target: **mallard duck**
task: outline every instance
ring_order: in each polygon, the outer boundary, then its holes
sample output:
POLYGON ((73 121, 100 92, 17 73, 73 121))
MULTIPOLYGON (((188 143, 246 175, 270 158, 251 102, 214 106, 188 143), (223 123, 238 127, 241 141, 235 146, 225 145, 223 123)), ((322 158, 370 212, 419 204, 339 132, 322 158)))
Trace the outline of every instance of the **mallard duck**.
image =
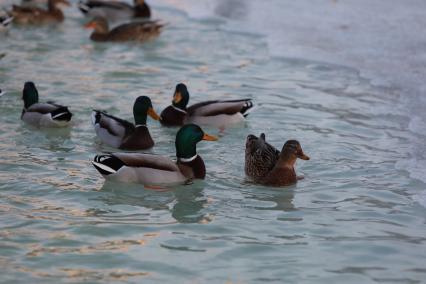
POLYGON ((0 32, 4 32, 8 30, 8 27, 11 22, 12 22, 13 18, 12 16, 5 12, 2 12, 0 15, 0 32))
POLYGON ((48 10, 36 7, 29 7, 13 5, 13 10, 9 13, 14 17, 13 22, 19 24, 46 24, 62 22, 64 19, 64 15, 62 11, 58 7, 61 3, 67 6, 71 6, 67 0, 48 0, 48 10))
POLYGON ((187 108, 187 105, 189 101, 189 93, 185 84, 181 83, 176 86, 176 87, 171 105, 164 109, 161 114, 161 124, 168 126, 173 126, 182 125, 188 122, 205 125, 211 125, 219 127, 224 127, 236 123, 243 122, 249 111, 253 106, 251 99, 231 100, 222 100, 206 101, 195 104, 187 108))
POLYGON ((204 179, 206 172, 205 165, 202 159, 196 152, 196 144, 202 140, 213 141, 218 139, 205 133, 200 127, 194 124, 187 124, 180 129, 177 133, 175 143, 176 149, 177 163, 166 157, 151 154, 133 153, 114 153, 101 155, 97 155, 92 162, 94 166, 106 179, 111 180, 124 182, 139 183, 146 185, 184 183, 193 179, 204 179))
POLYGON ((123 24, 113 28, 110 32, 108 23, 106 19, 102 17, 96 17, 86 24, 85 27, 94 29, 94 31, 89 38, 94 41, 101 42, 121 42, 132 41, 143 42, 151 40, 157 37, 161 32, 161 30, 164 25, 156 21, 151 21, 135 22, 123 24))
POLYGON ((56 104, 51 102, 43 103, 39 103, 38 92, 33 82, 26 82, 24 86, 23 92, 24 108, 21 115, 21 119, 25 122, 31 125, 38 127, 63 127, 68 126, 72 116, 72 113, 68 109, 68 107, 56 104))
POLYGON ((245 172, 248 177, 256 183, 273 186, 283 186, 293 184, 297 182, 297 176, 294 168, 297 158, 308 160, 310 159, 303 151, 300 144, 297 140, 288 140, 284 145, 281 152, 265 141, 265 135, 262 133, 259 138, 254 135, 249 135, 246 140, 245 161, 245 172))
POLYGON ((133 18, 151 18, 151 13, 150 8, 147 3, 143 0, 134 0, 134 5, 132 6, 125 2, 111 1, 87 0, 88 1, 80 0, 78 4, 78 7, 82 13, 91 18, 98 16, 104 17, 110 21, 115 21, 128 19, 133 18))
POLYGON ((94 110, 92 114, 92 121, 97 135, 103 143, 116 148, 132 150, 141 150, 150 148, 154 146, 154 142, 146 125, 147 115, 151 116, 154 120, 159 120, 160 118, 153 108, 150 98, 145 96, 140 96, 135 101, 133 108, 133 114, 135 122, 135 125, 125 120, 113 116, 98 110, 94 110))

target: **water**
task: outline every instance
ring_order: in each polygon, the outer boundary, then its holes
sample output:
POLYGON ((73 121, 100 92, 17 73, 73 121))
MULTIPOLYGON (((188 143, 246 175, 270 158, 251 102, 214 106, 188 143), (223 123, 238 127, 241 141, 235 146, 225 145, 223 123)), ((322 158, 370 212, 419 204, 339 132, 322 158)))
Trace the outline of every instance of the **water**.
MULTIPOLYGON (((415 150, 424 136, 412 130, 422 128, 422 119, 412 120, 398 90, 390 85, 377 86, 357 69, 306 58, 272 57, 268 35, 233 29, 234 22, 209 14, 189 18, 180 8, 178 1, 164 0, 154 7, 156 16, 171 23, 158 40, 143 46, 131 44, 94 44, 88 38, 90 32, 81 28, 84 21, 76 9, 68 9, 65 24, 49 28, 14 28, 0 42, 1 52, 7 54, 0 62, 0 87, 8 93, 0 98, 1 120, 0 143, 1 158, 0 171, 0 244, 1 282, 57 283, 152 282, 205 283, 255 283, 260 282, 283 283, 422 283, 425 278, 425 196, 421 170, 416 171, 415 150), (138 95, 149 95, 156 110, 160 111, 169 104, 175 84, 182 81, 188 84, 192 102, 220 98, 252 98, 258 107, 249 117, 245 125, 220 132, 212 127, 204 130, 220 136, 219 142, 201 142, 197 150, 206 162, 207 178, 192 185, 155 191, 136 185, 106 183, 89 162, 96 153, 114 150, 99 143, 89 121, 93 106, 131 120, 131 106, 138 95), (289 138, 297 138, 312 160, 298 162, 297 171, 306 177, 296 185, 278 189, 253 185, 245 181, 243 171, 245 138, 247 134, 265 132, 270 143, 279 148, 289 138), (26 80, 36 81, 42 100, 53 99, 68 106, 75 115, 71 129, 37 130, 23 124, 19 119, 22 108, 21 91, 26 80)), ((173 157, 175 129, 162 127, 150 119, 149 126, 156 145, 151 152, 173 157)), ((244 14, 252 11, 247 7, 229 15, 244 23, 244 14)))

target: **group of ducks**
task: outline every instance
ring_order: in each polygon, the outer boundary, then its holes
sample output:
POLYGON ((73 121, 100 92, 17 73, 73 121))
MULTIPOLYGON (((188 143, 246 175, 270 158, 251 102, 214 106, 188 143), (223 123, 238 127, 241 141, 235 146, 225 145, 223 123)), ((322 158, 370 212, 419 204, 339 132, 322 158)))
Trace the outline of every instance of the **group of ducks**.
MULTIPOLYGON (((104 42, 123 42, 128 41, 145 42, 156 38, 161 32, 165 24, 157 20, 150 20, 151 14, 150 6, 143 0, 134 0, 134 6, 127 4, 129 3, 114 1, 86 0, 80 0, 78 7, 82 13, 91 19, 84 27, 94 29, 90 37, 93 41, 104 42), (110 23, 114 24, 121 23, 110 30, 110 23)), ((40 25, 61 23, 64 19, 64 15, 61 9, 61 5, 70 6, 70 3, 66 0, 41 0, 47 3, 47 8, 40 7, 40 3, 36 2, 38 0, 23 0, 22 5, 13 5, 11 10, 0 13, 0 29, 5 30, 11 22, 18 25, 40 25)))
MULTIPOLYGON (((204 132, 199 125, 208 125, 222 128, 243 121, 253 107, 251 99, 205 101, 189 106, 189 93, 187 87, 181 83, 176 86, 171 105, 166 108, 158 116, 149 97, 140 95, 133 104, 134 124, 99 110, 93 110, 92 121, 96 134, 103 143, 112 147, 124 150, 142 150, 150 148, 155 144, 147 126, 147 115, 167 126, 180 126, 175 139, 177 161, 175 162, 166 157, 142 153, 111 153, 95 156, 93 165, 106 179, 127 182, 139 183, 147 185, 185 183, 194 179, 205 179, 206 171, 204 162, 196 150, 197 143, 203 140, 216 142, 217 138, 204 132)), ((85 26, 94 30, 90 38, 95 41, 146 41, 158 36, 164 24, 150 20, 151 12, 145 0, 134 0, 134 5, 116 1, 80 0, 78 6, 81 11, 93 19, 85 26), (109 22, 132 20, 131 22, 120 25, 109 31, 109 22)), ((259 137, 250 134, 246 139, 245 162, 245 173, 253 182, 273 186, 281 186, 295 183, 298 178, 293 167, 297 159, 309 160, 308 156, 304 154, 299 142, 295 140, 288 140, 280 151, 266 142, 263 132, 259 137)), ((37 88, 33 82, 26 82, 23 91, 24 108, 21 117, 22 121, 37 127, 68 127, 73 115, 67 107, 52 102, 40 103, 37 88)), ((6 27, 11 22, 24 25, 30 24, 34 25, 58 23, 64 21, 64 16, 59 6, 62 4, 69 5, 68 0, 47 0, 47 9, 41 8, 32 2, 45 0, 21 0, 28 3, 23 6, 13 5, 12 10, 0 15, 0 25, 6 27)))
MULTIPOLYGON (((189 98, 187 86, 181 83, 176 86, 171 105, 167 107, 158 116, 153 107, 150 98, 146 96, 141 96, 136 99, 132 108, 135 124, 99 110, 94 110, 92 114, 92 122, 96 133, 101 142, 112 147, 124 150, 144 150, 153 147, 155 143, 150 134, 147 124, 148 115, 166 126, 181 126, 176 135, 175 142, 177 162, 162 156, 143 153, 112 153, 97 155, 92 162, 94 166, 104 178, 115 181, 137 183, 148 185, 186 183, 194 179, 205 179, 206 169, 203 159, 197 154, 196 147, 197 143, 203 140, 208 141, 217 141, 216 137, 205 133, 198 124, 220 127, 226 127, 232 124, 243 122, 253 106, 251 99, 205 101, 188 106, 189 98)), ((281 152, 266 142, 263 132, 259 137, 250 134, 246 139, 245 162, 245 173, 253 182, 266 185, 277 186, 289 185, 294 183, 298 180, 294 168, 297 158, 310 160, 304 153, 299 142, 295 140, 290 140, 285 143, 281 152)), ((37 127, 63 127, 68 126, 72 118, 72 114, 67 107, 52 102, 40 103, 37 88, 33 82, 26 82, 23 91, 24 108, 21 117, 24 122, 37 127)))

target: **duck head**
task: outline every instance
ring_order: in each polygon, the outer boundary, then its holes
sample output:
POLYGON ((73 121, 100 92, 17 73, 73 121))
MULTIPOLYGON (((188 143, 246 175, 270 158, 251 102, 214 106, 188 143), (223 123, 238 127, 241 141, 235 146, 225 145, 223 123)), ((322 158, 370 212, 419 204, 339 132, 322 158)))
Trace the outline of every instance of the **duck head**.
POLYGON ((136 99, 136 100, 133 107, 133 113, 136 125, 144 125, 146 124, 147 116, 148 115, 154 119, 159 121, 160 117, 153 108, 152 103, 149 97, 145 96, 141 96, 136 99))
POLYGON ((175 91, 173 96, 172 105, 180 109, 185 110, 187 105, 189 101, 189 93, 185 84, 181 83, 180 83, 176 85, 175 91))
POLYGON ((27 108, 36 103, 38 103, 38 92, 33 82, 26 82, 24 85, 23 94, 22 98, 24 101, 24 107, 27 108))
POLYGON ((86 23, 84 27, 88 29, 94 29, 95 31, 95 33, 102 34, 107 34, 109 30, 109 28, 107 20, 103 17, 101 17, 97 16, 87 23, 86 23))
POLYGON ((258 149, 264 146, 265 142, 265 134, 263 133, 261 133, 259 137, 256 136, 251 134, 247 136, 246 143, 246 151, 250 152, 251 153, 255 152, 258 149))
POLYGON ((140 5, 144 5, 145 1, 143 0, 135 0, 133 1, 135 6, 140 5))
POLYGON ((192 124, 187 124, 180 128, 180 129, 177 133, 175 142, 176 150, 176 156, 179 158, 188 159, 193 157, 197 154, 196 151, 196 144, 202 140, 211 141, 215 141, 219 138, 206 134, 198 125, 192 124))
POLYGON ((278 162, 282 165, 287 166, 293 166, 298 158, 305 160, 309 160, 311 158, 305 154, 304 153, 300 144, 297 140, 288 140, 284 145, 280 154, 280 158, 278 162))

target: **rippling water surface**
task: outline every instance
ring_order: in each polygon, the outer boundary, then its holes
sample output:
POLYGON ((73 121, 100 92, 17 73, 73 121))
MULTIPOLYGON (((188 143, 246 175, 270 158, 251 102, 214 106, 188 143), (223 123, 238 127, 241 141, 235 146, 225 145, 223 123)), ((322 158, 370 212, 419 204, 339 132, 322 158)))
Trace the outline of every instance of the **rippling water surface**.
MULTIPOLYGON (((1 282, 55 283, 66 282, 99 283, 110 282, 241 283, 267 282, 274 283, 420 283, 426 279, 425 220, 426 209, 419 204, 416 197, 423 194, 425 184, 412 178, 402 165, 412 154, 409 143, 413 138, 407 127, 405 112, 398 106, 399 98, 392 89, 374 87, 354 69, 303 60, 273 58, 269 54, 266 42, 259 34, 228 32, 222 19, 193 20, 175 8, 155 5, 155 16, 171 23, 158 40, 142 46, 134 44, 96 44, 87 39, 90 32, 82 28, 84 20, 75 8, 66 10, 67 20, 61 25, 48 28, 12 28, 8 36, 2 36, 0 43, 1 52, 7 55, 0 60, 0 87, 8 93, 0 98, 1 121, 0 130, 0 260, 1 282), (192 102, 208 99, 252 98, 257 106, 244 125, 222 131, 210 127, 205 131, 221 136, 218 142, 200 142, 197 150, 206 162, 207 178, 191 185, 154 191, 135 185, 107 183, 89 163, 96 153, 114 150, 98 143, 90 122, 91 108, 101 108, 131 121, 133 100, 140 95, 150 95, 156 110, 160 111, 170 103, 175 84, 182 81, 188 84, 192 102), (297 171, 305 176, 297 185, 285 188, 270 188, 246 183, 243 172, 245 139, 247 134, 265 132, 270 143, 280 148, 287 139, 297 138, 311 160, 298 162, 297 171), (68 105, 75 116, 71 129, 37 130, 20 122, 22 84, 29 80, 36 81, 42 101, 50 99, 68 105)), ((148 121, 156 145, 151 152, 173 157, 175 129, 162 127, 153 120, 148 121)))

